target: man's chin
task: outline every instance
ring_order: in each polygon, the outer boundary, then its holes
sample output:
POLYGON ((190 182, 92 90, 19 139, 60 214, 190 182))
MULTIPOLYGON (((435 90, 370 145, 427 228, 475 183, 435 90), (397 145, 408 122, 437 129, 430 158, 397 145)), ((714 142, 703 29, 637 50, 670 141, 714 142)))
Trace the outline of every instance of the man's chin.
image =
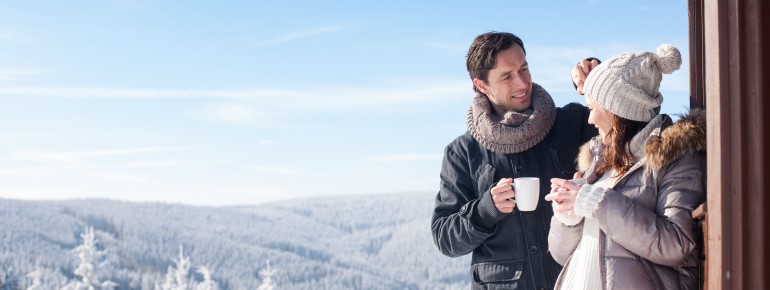
POLYGON ((530 100, 526 100, 518 104, 515 109, 518 112, 525 112, 531 109, 532 108, 532 104, 530 100))

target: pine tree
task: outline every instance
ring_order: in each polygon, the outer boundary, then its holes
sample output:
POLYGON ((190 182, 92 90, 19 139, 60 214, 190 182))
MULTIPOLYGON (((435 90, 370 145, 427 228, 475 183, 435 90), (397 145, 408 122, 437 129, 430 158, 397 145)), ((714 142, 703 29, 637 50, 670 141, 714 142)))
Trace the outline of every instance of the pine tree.
POLYGON ((174 260, 175 267, 169 266, 168 271, 166 274, 164 282, 160 289, 163 290, 187 290, 189 285, 187 279, 190 267, 190 258, 184 256, 183 252, 183 248, 181 245, 178 259, 174 260))
POLYGON ((206 267, 202 266, 200 266, 197 272, 203 275, 204 280, 199 284, 197 285, 195 289, 198 290, 219 290, 219 286, 216 282, 212 280, 210 271, 206 267))
POLYGON ((4 284, 2 284, 2 289, 5 290, 12 290, 21 289, 17 280, 13 273, 13 270, 7 270, 5 274, 4 284))
POLYGON ((43 274, 41 269, 39 263, 38 263, 35 270, 34 271, 27 274, 27 277, 32 280, 32 285, 28 286, 26 290, 43 290, 42 279, 43 274))
POLYGON ((259 275, 262 276, 262 281, 261 285, 258 286, 257 290, 272 290, 276 287, 275 286, 272 281, 272 277, 274 276, 277 271, 270 268, 269 259, 268 261, 267 259, 266 264, 267 265, 265 269, 260 270, 259 275))
POLYGON ((81 236, 83 240, 83 244, 77 247, 74 251, 77 255, 80 261, 78 267, 74 270, 74 274, 82 278, 71 282, 63 286, 61 290, 84 290, 113 289, 118 285, 111 281, 100 282, 100 268, 106 266, 106 262, 104 261, 105 251, 98 250, 96 246, 98 241, 95 237, 93 227, 87 227, 85 231, 81 236))

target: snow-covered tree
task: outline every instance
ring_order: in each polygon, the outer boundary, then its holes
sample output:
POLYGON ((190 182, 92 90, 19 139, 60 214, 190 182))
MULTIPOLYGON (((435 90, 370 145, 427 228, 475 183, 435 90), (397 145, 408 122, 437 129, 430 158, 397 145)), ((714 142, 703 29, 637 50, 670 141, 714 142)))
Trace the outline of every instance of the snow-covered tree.
POLYGON ((262 283, 258 286, 257 290, 273 290, 275 287, 274 283, 272 282, 272 278, 277 271, 270 268, 270 264, 268 259, 266 262, 266 268, 261 270, 260 269, 259 275, 262 276, 262 283))
POLYGON ((197 272, 201 274, 202 275, 204 280, 196 286, 195 290, 219 290, 219 287, 216 281, 212 280, 210 270, 204 266, 200 266, 197 272))
POLYGON ((74 271, 74 274, 81 277, 80 280, 71 281, 62 287, 62 290, 86 290, 109 289, 115 288, 117 284, 111 281, 100 281, 100 270, 107 265, 104 259, 105 251, 97 250, 97 246, 98 241, 95 237, 93 227, 87 227, 81 237, 84 243, 74 249, 75 254, 76 253, 80 262, 78 266, 74 271))
POLYGON ((39 264, 38 264, 33 272, 27 273, 27 277, 32 281, 30 286, 28 286, 26 290, 42 290, 44 289, 42 283, 42 276, 43 274, 39 264))
POLYGON ((5 273, 5 277, 3 281, 0 285, 0 287, 1 285, 3 290, 13 290, 20 289, 17 279, 13 273, 13 270, 7 270, 5 273))
POLYGON ((189 257, 185 257, 183 253, 183 248, 181 245, 178 259, 174 260, 175 266, 169 266, 168 271, 166 274, 164 282, 160 289, 165 290, 187 290, 189 286, 188 277, 191 262, 189 257))
POLYGON ((27 283, 32 283, 27 286, 26 290, 42 290, 55 289, 62 285, 66 283, 67 280, 66 277, 57 270, 52 270, 52 269, 41 266, 39 260, 36 265, 35 270, 31 272, 26 275, 27 279, 27 283))

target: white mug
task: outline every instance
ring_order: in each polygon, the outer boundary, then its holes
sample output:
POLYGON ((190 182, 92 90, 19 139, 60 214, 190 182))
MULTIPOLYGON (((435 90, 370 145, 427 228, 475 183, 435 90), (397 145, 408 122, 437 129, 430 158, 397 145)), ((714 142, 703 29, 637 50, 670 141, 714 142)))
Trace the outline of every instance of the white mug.
POLYGON ((516 207, 521 211, 532 211, 536 209, 540 195, 540 182, 538 177, 522 177, 520 178, 515 178, 512 185, 515 193, 515 197, 516 207))

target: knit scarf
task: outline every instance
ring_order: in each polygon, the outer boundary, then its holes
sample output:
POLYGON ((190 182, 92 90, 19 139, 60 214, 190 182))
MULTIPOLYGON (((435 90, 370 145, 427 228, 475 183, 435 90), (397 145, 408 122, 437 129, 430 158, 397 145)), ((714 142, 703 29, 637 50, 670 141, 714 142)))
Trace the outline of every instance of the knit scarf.
POLYGON ((655 135, 659 136, 661 132, 662 126, 671 124, 671 118, 667 115, 658 115, 651 120, 650 120, 646 126, 635 135, 629 143, 628 146, 629 151, 634 157, 637 161, 641 160, 645 155, 645 147, 651 135, 655 135))
POLYGON ((531 148, 543 140, 555 122, 556 110, 555 105, 551 97, 542 87, 533 83, 532 94, 532 108, 524 112, 509 111, 502 117, 496 115, 490 101, 487 96, 479 93, 473 98, 472 103, 468 111, 468 129, 474 138, 480 142, 484 147, 494 152, 506 154, 522 152, 531 148))

